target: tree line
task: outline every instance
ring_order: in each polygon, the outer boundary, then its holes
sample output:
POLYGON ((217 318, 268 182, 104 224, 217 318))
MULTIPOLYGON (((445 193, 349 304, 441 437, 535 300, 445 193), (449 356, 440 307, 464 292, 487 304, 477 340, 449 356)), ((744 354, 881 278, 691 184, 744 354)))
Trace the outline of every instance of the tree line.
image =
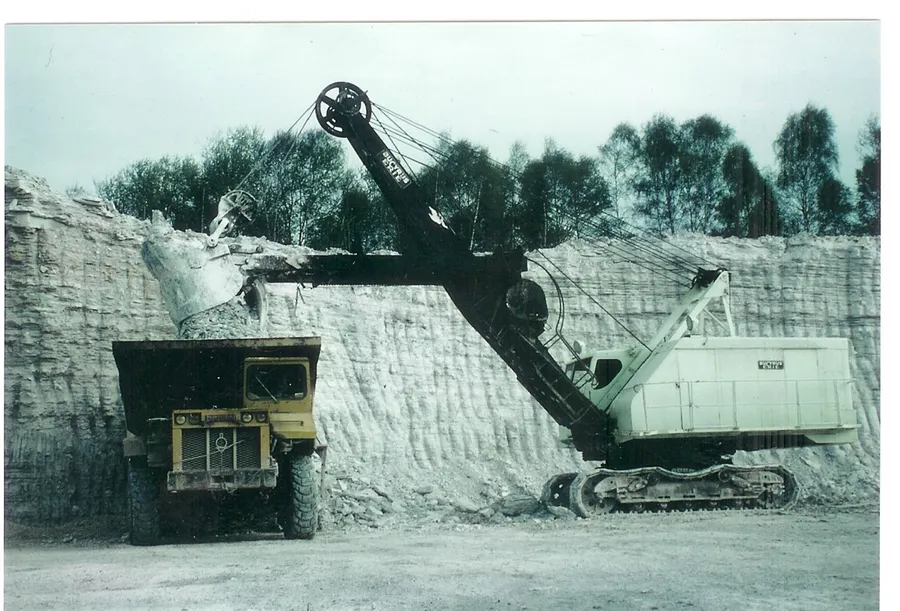
MULTIPOLYGON (((529 249, 553 246, 581 235, 602 212, 655 233, 693 232, 735 237, 787 236, 802 232, 818 235, 880 235, 880 121, 873 116, 861 131, 858 144, 861 160, 853 190, 839 181, 835 126, 827 110, 810 105, 788 117, 773 144, 777 166, 773 170, 760 169, 747 146, 736 139, 732 128, 709 113, 680 123, 666 114, 657 114, 639 128, 625 122, 616 126, 594 156, 576 156, 548 139, 540 156, 532 159, 520 142, 513 145, 504 164, 494 162, 483 145, 440 138, 434 146, 440 160, 415 172, 424 195, 475 251, 491 251, 516 245, 529 249)), ((154 208, 163 212, 176 228, 204 232, 215 214, 220 196, 237 187, 254 194, 259 203, 252 221, 241 232, 279 242, 322 249, 335 246, 355 253, 396 248, 403 237, 397 234, 392 212, 366 171, 350 169, 342 142, 317 129, 299 133, 280 132, 267 139, 260 128, 244 126, 212 137, 198 158, 173 156, 138 161, 95 185, 99 195, 115 204, 120 212, 147 219, 154 208)))

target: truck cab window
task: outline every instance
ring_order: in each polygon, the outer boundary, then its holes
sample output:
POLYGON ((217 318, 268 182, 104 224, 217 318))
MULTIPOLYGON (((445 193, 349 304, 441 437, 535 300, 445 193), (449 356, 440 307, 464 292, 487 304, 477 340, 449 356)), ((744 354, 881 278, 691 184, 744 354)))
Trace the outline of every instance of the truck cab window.
POLYGON ((247 370, 247 398, 251 400, 290 400, 303 399, 307 394, 306 381, 306 369, 302 364, 263 364, 250 366, 247 370))

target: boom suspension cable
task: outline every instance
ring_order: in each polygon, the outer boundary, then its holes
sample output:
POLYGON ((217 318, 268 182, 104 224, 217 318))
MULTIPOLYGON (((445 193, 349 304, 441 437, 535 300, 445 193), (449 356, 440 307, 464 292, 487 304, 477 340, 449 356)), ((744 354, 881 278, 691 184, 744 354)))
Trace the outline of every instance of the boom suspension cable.
MULTIPOLYGON (((603 211, 595 215, 600 218, 600 222, 590 218, 581 218, 560 206, 552 206, 552 210, 560 216, 590 229, 594 237, 608 237, 620 240, 636 251, 640 251, 644 256, 640 257, 612 244, 604 246, 623 256, 627 261, 636 263, 635 258, 639 260, 642 267, 654 273, 660 273, 671 280, 673 276, 684 274, 685 278, 678 277, 680 285, 689 282, 700 268, 706 266, 713 268, 718 267, 711 262, 669 242, 664 245, 657 240, 651 240, 643 234, 647 232, 632 225, 603 211)), ((382 128, 389 136, 398 153, 405 157, 394 138, 425 152, 439 164, 439 158, 446 160, 448 156, 436 147, 429 145, 412 135, 398 123, 401 121, 437 139, 441 144, 452 145, 454 141, 438 132, 412 120, 383 106, 376 105, 394 124, 396 128, 381 124, 382 128)), ((487 161, 493 166, 517 176, 508 166, 488 157, 487 161)), ((434 167, 417 160, 413 160, 425 167, 434 167)))
MULTIPOLYGON (((277 140, 273 140, 265 154, 260 157, 257 162, 239 183, 235 190, 239 190, 252 175, 257 172, 263 163, 267 160, 278 145, 277 140)), ((306 118, 298 133, 301 133, 312 115, 312 111, 315 105, 314 101, 294 122, 284 134, 289 134, 306 114, 306 118)), ((296 144, 296 140, 289 149, 288 154, 292 151, 296 144)))
MULTIPOLYGON (((388 118, 405 138, 412 144, 419 147, 424 151, 429 153, 436 163, 440 161, 433 155, 437 155, 444 159, 448 158, 438 148, 430 146, 412 136, 398 124, 392 116, 386 113, 388 118)), ((382 125, 383 128, 387 131, 386 127, 382 125)))
POLYGON ((567 274, 539 249, 537 252, 566 279, 590 300, 608 315, 631 336, 643 346, 649 350, 646 344, 623 323, 616 318, 610 311, 605 308, 592 296, 588 293, 567 274))

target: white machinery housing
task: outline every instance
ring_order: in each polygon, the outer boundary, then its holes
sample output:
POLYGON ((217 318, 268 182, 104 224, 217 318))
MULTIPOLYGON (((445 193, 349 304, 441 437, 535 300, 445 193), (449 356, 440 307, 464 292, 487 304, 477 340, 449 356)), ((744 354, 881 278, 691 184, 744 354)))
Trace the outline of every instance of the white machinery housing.
MULTIPOLYGON (((650 343, 626 349, 600 352, 567 364, 566 371, 593 403, 606 410, 616 421, 615 437, 618 444, 636 439, 744 435, 782 435, 803 436, 816 445, 856 442, 858 425, 853 404, 849 365, 850 341, 840 338, 763 338, 735 337, 728 299, 728 273, 723 271, 707 286, 695 285, 650 343), (690 335, 696 319, 702 334, 704 314, 710 316, 731 334, 724 337, 690 335), (722 301, 724 324, 707 309, 716 298, 722 301)), ((563 428, 561 439, 568 446, 568 430, 563 428)))
MULTIPOLYGON (((642 366, 612 402, 610 412, 617 422, 616 441, 620 443, 642 437, 682 437, 686 435, 726 435, 730 432, 804 435, 815 443, 848 443, 857 439, 856 415, 851 402, 851 381, 849 375, 849 342, 845 339, 707 337, 686 337, 662 345, 642 366)), ((619 363, 616 351, 592 357, 591 369, 597 372, 619 363)), ((593 399, 604 391, 592 386, 587 394, 593 399)))

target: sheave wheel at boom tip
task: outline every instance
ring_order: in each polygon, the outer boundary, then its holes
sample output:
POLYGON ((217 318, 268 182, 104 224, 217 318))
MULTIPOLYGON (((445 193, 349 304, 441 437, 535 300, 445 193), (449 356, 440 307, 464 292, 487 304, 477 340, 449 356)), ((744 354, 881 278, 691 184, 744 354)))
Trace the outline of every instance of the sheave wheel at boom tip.
POLYGON ((372 106, 367 94, 357 86, 347 82, 336 82, 327 86, 319 95, 316 101, 315 108, 316 117, 321 127, 328 133, 334 136, 343 138, 347 137, 346 130, 339 117, 342 116, 347 117, 359 114, 368 122, 372 114, 372 106))

